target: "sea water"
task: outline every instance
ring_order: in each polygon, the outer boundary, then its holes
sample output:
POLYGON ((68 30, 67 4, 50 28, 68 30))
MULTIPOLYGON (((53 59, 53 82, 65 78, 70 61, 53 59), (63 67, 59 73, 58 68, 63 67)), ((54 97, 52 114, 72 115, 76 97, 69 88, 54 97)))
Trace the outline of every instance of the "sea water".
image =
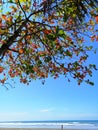
POLYGON ((63 129, 76 129, 91 130, 98 130, 98 120, 65 120, 61 121, 61 120, 59 121, 12 121, 0 122, 0 128, 56 128, 61 129, 62 125, 63 127, 63 129))

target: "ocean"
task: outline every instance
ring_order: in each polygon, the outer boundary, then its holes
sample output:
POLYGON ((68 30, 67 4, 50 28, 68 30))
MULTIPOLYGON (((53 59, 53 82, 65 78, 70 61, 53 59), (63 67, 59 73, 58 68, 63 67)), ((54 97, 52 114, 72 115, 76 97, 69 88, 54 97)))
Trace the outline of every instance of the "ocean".
POLYGON ((6 121, 0 122, 0 128, 57 128, 61 129, 62 125, 64 130, 65 129, 67 128, 68 129, 74 128, 72 129, 77 129, 92 130, 98 130, 98 120, 61 120, 57 121, 6 121))

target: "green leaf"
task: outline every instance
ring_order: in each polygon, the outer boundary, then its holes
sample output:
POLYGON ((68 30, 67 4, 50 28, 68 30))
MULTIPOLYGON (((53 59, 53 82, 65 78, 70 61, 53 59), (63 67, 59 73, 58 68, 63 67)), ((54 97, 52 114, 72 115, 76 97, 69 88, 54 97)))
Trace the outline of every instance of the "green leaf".
POLYGON ((58 34, 61 36, 65 34, 64 30, 59 30, 58 34))
POLYGON ((97 70, 97 68, 95 64, 90 64, 89 67, 90 69, 94 68, 93 69, 97 70))
POLYGON ((56 29, 56 35, 58 35, 59 30, 59 26, 57 26, 56 29))
POLYGON ((89 46, 88 48, 86 45, 86 49, 89 50, 87 51, 92 50, 93 46, 89 46))
POLYGON ((67 16, 65 12, 64 15, 63 19, 65 23, 66 22, 68 18, 68 14, 67 16))
POLYGON ((74 61, 74 68, 76 69, 79 65, 80 64, 76 61, 75 63, 74 61))
POLYGON ((65 52, 67 56, 71 57, 72 55, 72 54, 69 50, 65 50, 67 51, 65 52))
POLYGON ((55 34, 50 34, 46 36, 48 37, 47 38, 50 40, 54 41, 56 38, 55 34))
POLYGON ((92 82, 88 79, 87 81, 86 79, 86 83, 92 86, 94 86, 94 82, 92 82))
POLYGON ((48 62, 52 60, 53 59, 49 56, 48 56, 46 57, 45 58, 45 62, 48 62))

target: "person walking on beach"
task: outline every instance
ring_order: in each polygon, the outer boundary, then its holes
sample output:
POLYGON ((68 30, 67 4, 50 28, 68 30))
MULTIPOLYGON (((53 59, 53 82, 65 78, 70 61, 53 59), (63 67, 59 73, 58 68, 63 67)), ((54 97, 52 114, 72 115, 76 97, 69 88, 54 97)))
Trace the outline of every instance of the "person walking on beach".
POLYGON ((63 125, 61 125, 61 130, 63 130, 63 125))

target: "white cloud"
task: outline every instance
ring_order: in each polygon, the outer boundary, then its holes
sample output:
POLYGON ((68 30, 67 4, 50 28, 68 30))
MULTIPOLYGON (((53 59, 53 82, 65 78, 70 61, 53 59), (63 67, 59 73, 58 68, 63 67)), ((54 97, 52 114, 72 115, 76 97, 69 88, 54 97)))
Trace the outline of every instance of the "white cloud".
POLYGON ((54 110, 53 108, 46 108, 48 109, 43 109, 39 111, 42 112, 44 113, 45 112, 50 112, 54 110))

